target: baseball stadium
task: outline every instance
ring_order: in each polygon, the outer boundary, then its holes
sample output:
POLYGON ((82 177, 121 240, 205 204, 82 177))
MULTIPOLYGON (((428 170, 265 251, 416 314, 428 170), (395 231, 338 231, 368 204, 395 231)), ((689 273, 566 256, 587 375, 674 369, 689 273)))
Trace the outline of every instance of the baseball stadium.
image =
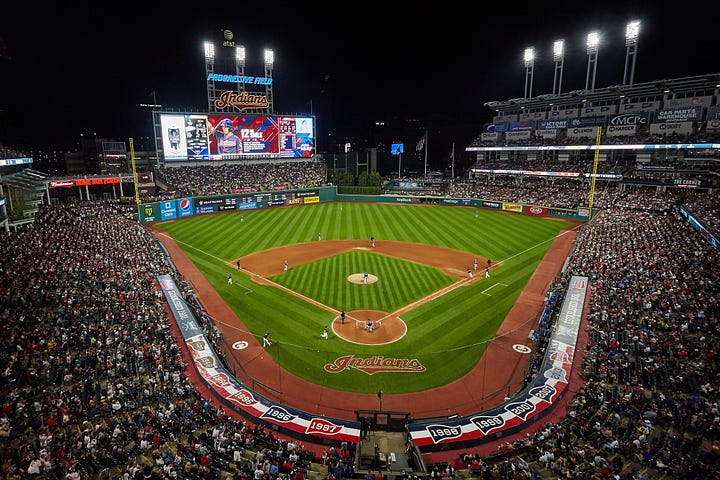
POLYGON ((207 108, 202 112, 155 109, 152 113, 156 164, 123 142, 98 140, 98 150, 128 167, 123 172, 56 177, 32 169, 33 159, 4 146, 0 160, 0 205, 3 221, 3 414, 0 425, 4 478, 92 479, 99 478, 386 480, 427 478, 720 479, 720 412, 718 405, 719 228, 720 73, 675 79, 489 102, 494 118, 464 150, 476 156, 474 165, 458 178, 378 174, 378 151, 352 156, 338 172, 337 160, 315 151, 317 119, 313 114, 284 115, 274 112, 272 62, 259 77, 248 77, 242 68, 223 72, 211 45, 206 45, 207 108), (339 185, 331 180, 363 170, 354 186, 339 185))

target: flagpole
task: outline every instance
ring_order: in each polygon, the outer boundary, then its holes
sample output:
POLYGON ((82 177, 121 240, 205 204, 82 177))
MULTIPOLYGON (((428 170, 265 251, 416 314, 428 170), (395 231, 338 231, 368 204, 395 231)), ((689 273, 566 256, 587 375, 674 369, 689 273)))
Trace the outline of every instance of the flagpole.
POLYGON ((425 172, 425 177, 423 178, 427 178, 427 161, 428 141, 428 132, 426 129, 425 135, 425 139, 424 146, 425 150, 424 154, 425 172))

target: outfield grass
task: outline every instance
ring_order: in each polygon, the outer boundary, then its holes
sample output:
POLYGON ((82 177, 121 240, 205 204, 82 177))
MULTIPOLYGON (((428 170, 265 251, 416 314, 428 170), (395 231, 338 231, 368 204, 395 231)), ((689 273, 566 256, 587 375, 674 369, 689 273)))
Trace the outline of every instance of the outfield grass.
MULTIPOLYGON (((570 222, 483 210, 475 218, 475 209, 459 207, 353 203, 326 203, 313 205, 196 216, 156 225, 171 235, 249 329, 248 333, 258 337, 268 330, 275 342, 268 351, 281 366, 294 374, 330 388, 368 393, 378 392, 378 388, 389 394, 425 390, 445 384, 467 373, 477 362, 559 231, 569 226, 570 222), (470 257, 487 257, 503 264, 493 271, 492 280, 496 286, 486 293, 489 282, 480 281, 453 291, 404 314, 409 333, 400 341, 384 346, 355 345, 334 337, 324 341, 320 336, 323 327, 333 322, 334 314, 271 286, 261 286, 227 264, 234 259, 255 252, 280 246, 316 240, 318 231, 324 240, 368 239, 373 235, 379 242, 385 239, 431 244, 467 251, 470 257), (428 368, 425 373, 377 373, 371 376, 355 370, 346 370, 338 374, 327 374, 322 367, 339 356, 350 354, 365 358, 373 355, 417 359, 428 368), (228 273, 233 273, 234 285, 227 286, 228 273)), ((408 262, 396 260, 381 267, 381 255, 365 252, 369 257, 355 256, 355 252, 292 268, 281 281, 289 287, 334 308, 351 309, 347 305, 360 305, 362 310, 377 302, 378 310, 393 311, 398 304, 424 294, 425 287, 403 293, 378 282, 374 298, 355 296, 344 279, 334 288, 332 279, 345 274, 330 267, 346 262, 378 262, 377 268, 387 268, 387 275, 399 275, 408 262)), ((434 268, 423 267, 418 272, 439 290, 450 278, 434 268)))

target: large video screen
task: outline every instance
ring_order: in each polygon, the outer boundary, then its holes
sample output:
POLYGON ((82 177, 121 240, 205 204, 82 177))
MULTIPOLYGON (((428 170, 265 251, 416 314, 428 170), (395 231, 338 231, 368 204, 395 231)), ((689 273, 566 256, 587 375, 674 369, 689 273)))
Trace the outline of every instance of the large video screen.
POLYGON ((298 158, 308 158, 313 156, 315 148, 314 141, 314 117, 251 115, 166 114, 160 114, 163 153, 166 161, 230 160, 257 157, 298 158))

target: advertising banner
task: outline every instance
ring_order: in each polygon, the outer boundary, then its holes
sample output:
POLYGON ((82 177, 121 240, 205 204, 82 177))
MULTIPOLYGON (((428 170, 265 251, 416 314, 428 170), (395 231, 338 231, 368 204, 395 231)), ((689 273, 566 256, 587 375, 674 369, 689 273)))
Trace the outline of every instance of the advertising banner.
POLYGON ((160 208, 161 220, 167 220, 172 219, 177 217, 177 206, 175 200, 170 200, 161 202, 160 203, 160 208))
POLYGON ((177 208, 178 216, 181 217, 189 216, 194 214, 194 206, 192 198, 182 198, 177 200, 177 208))
POLYGON ((570 127, 576 127, 580 128, 582 127, 605 126, 605 117, 587 117, 585 118, 578 118, 570 120, 570 127))
POLYGON ((648 101, 650 102, 645 102, 629 103, 621 104, 619 109, 619 113, 649 113, 657 111, 660 107, 660 101, 648 101))
POLYGON ((484 141, 497 141, 499 138, 499 133, 495 132, 483 132, 481 135, 481 140, 484 141))
POLYGON ((529 131, 533 130, 535 126, 535 122, 531 121, 525 121, 521 122, 511 122, 509 125, 509 132, 524 131, 529 131))
POLYGON ((551 110, 548 114, 548 119, 551 120, 570 119, 578 116, 579 109, 575 108, 568 108, 570 109, 556 110, 551 110))
POLYGON ((706 129, 707 131, 716 132, 720 131, 720 119, 713 119, 708 121, 706 125, 706 129))
POLYGON ((546 129, 542 130, 536 130, 535 132, 535 136, 539 138, 551 139, 556 138, 558 134, 558 130, 556 129, 546 129))
POLYGON ((519 121, 523 122, 526 121, 534 121, 543 120, 547 118, 547 112, 530 112, 526 113, 519 114, 519 121))
POLYGON ((608 122, 608 126, 615 126, 638 125, 645 125, 649 124, 650 120, 650 115, 647 113, 626 113, 624 114, 616 115, 609 118, 608 122))
POLYGON ((491 201, 487 201, 483 200, 481 204, 481 206, 487 208, 500 209, 502 208, 502 204, 501 202, 491 201))
POLYGON ((706 108, 711 106, 713 102, 713 96, 704 96, 700 97, 694 97, 674 98, 670 98, 664 101, 664 109, 680 109, 688 107, 704 107, 706 108))
POLYGON ((503 202, 501 209, 504 211, 517 212, 519 212, 518 213, 523 211, 523 205, 521 204, 515 203, 503 202))
POLYGON ((600 106, 584 107, 579 115, 582 117, 594 117, 612 115, 617 113, 617 105, 606 105, 604 106, 600 106))
POLYGON ((693 122, 668 122, 664 123, 654 123, 650 125, 649 133, 653 135, 664 135, 673 134, 687 135, 692 133, 694 128, 693 126, 693 122))
POLYGON ((547 216, 548 211, 547 207, 534 206, 530 205, 526 205, 524 208, 524 213, 528 215, 537 216, 547 216))
POLYGON ((713 120, 720 120, 720 106, 713 106, 709 108, 708 108, 706 112, 706 120, 710 121, 713 120))
POLYGON ((685 107, 687 108, 671 109, 664 109, 656 113, 655 118, 655 123, 669 123, 692 122, 696 122, 701 120, 702 111, 702 107, 685 107))
POLYGON ((580 128, 571 128, 567 130, 567 137, 576 138, 581 138, 585 137, 592 138, 596 138, 597 136, 598 127, 582 127, 580 128))
POLYGON ((564 119, 565 120, 550 120, 542 121, 538 122, 538 130, 564 129, 568 128, 568 120, 564 119))
POLYGON ((609 137, 634 136, 637 132, 637 125, 611 125, 607 127, 606 134, 609 137))
POLYGON ((515 141, 519 140, 528 139, 531 137, 531 131, 510 131, 506 133, 506 139, 509 141, 515 141))

